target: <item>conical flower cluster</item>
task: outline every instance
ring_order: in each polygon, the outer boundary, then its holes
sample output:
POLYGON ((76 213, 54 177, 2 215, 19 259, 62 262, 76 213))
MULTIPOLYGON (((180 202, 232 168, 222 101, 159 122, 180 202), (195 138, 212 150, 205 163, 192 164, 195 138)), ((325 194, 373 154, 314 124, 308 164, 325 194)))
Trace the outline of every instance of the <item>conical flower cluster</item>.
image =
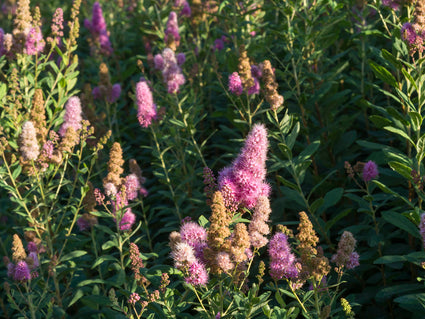
POLYGON ((233 162, 232 166, 224 168, 219 174, 219 190, 226 189, 226 197, 232 197, 236 203, 251 209, 256 205, 259 197, 264 196, 268 197, 270 192, 270 186, 265 182, 266 172, 266 164, 268 144, 267 131, 263 124, 255 124, 246 139, 245 144, 236 160, 233 162))

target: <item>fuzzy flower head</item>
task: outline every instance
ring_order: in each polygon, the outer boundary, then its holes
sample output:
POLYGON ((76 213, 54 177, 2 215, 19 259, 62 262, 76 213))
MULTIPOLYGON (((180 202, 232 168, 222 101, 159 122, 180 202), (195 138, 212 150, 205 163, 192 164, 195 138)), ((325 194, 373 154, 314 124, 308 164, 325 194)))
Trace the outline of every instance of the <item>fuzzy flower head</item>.
POLYGON ((265 182, 266 172, 266 164, 268 144, 267 131, 263 124, 255 124, 246 139, 243 147, 239 155, 230 167, 223 169, 219 175, 219 188, 220 190, 227 186, 233 190, 236 201, 249 209, 253 208, 256 204, 259 196, 264 196, 268 197, 270 192, 270 186, 265 182))
POLYGON ((153 101, 152 92, 146 81, 142 80, 136 84, 136 102, 138 109, 137 117, 139 122, 141 126, 145 128, 149 127, 152 123, 152 121, 156 119, 157 115, 157 108, 153 101))
POLYGON ((103 16, 103 12, 99 2, 95 2, 93 6, 92 15, 92 21, 85 18, 84 25, 91 33, 94 40, 100 47, 100 52, 105 55, 109 55, 113 53, 113 50, 109 39, 109 35, 104 17, 103 16))
POLYGON ((29 55, 35 55, 43 51, 45 44, 41 31, 39 27, 31 28, 27 36, 27 38, 25 44, 25 53, 29 55))
POLYGON ((165 32, 165 42, 168 43, 170 36, 172 36, 174 41, 175 41, 177 45, 177 47, 180 40, 179 30, 178 27, 177 14, 173 11, 171 12, 170 12, 165 32))
POLYGON ((206 242, 207 238, 207 233, 205 229, 201 226, 195 222, 190 221, 185 223, 181 225, 180 230, 181 239, 194 248, 198 245, 203 242, 206 242))
POLYGON ((378 168, 375 162, 373 161, 369 161, 364 165, 362 175, 364 181, 367 182, 371 181, 371 180, 376 178, 379 174, 378 168))
POLYGON ((230 92, 238 96, 242 94, 243 90, 242 82, 240 77, 238 73, 237 72, 233 72, 229 77, 229 87, 228 87, 230 92))
POLYGON ((154 58, 155 67, 160 70, 161 70, 164 82, 167 83, 168 93, 173 94, 178 93, 180 86, 184 84, 186 80, 179 65, 176 57, 174 52, 169 48, 165 48, 162 53, 162 55, 156 55, 154 58))
POLYGON ((185 278, 186 282, 195 286, 203 286, 207 284, 208 280, 208 273, 206 269, 204 264, 198 261, 196 261, 189 265, 189 276, 185 278))
POLYGON ((138 196, 138 191, 139 191, 141 187, 139 179, 135 174, 130 174, 125 178, 125 182, 124 184, 126 189, 127 199, 129 200, 133 200, 137 198, 138 196))
POLYGON ((30 269, 29 268, 28 264, 24 261, 19 261, 15 266, 14 272, 13 276, 14 280, 19 281, 27 281, 31 279, 30 269))
POLYGON ((35 161, 38 157, 40 153, 40 148, 37 141, 36 136, 36 130, 32 121, 28 121, 23 124, 21 133, 20 138, 20 151, 24 160, 33 160, 35 161))
POLYGON ((298 275, 298 270, 295 264, 295 255, 291 251, 289 243, 286 235, 282 233, 277 233, 270 239, 268 251, 270 256, 270 274, 273 279, 276 280, 282 279, 283 277, 288 278, 296 278, 298 275))
POLYGON ((184 242, 178 242, 174 247, 174 248, 171 253, 171 257, 173 258, 174 262, 176 268, 181 269, 184 267, 193 263, 197 260, 194 254, 194 251, 192 247, 188 244, 184 242))
POLYGON ((351 269, 359 265, 359 255, 355 252, 356 240, 351 232, 344 231, 339 241, 338 246, 337 253, 333 255, 331 261, 337 264, 338 267, 344 266, 351 269))
POLYGON ((136 217, 134 213, 133 214, 130 208, 127 208, 119 223, 119 227, 121 231, 129 231, 134 223, 135 223, 136 217))
POLYGON ((68 127, 72 127, 76 133, 82 126, 82 111, 80 99, 76 96, 72 96, 67 102, 65 106, 65 110, 64 121, 61 127, 58 132, 60 136, 64 137, 68 127))

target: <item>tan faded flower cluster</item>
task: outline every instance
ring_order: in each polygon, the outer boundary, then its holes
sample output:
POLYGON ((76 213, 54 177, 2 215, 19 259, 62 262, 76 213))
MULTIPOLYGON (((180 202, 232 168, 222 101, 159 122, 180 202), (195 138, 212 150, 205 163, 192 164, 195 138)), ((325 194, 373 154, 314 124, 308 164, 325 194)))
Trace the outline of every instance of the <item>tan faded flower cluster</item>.
POLYGON ((108 174, 103 180, 104 190, 111 188, 106 184, 110 183, 118 190, 122 184, 122 180, 121 175, 124 172, 123 167, 124 162, 123 158, 121 145, 116 141, 112 146, 110 153, 110 158, 108 162, 108 174))
POLYGON ((265 60, 263 63, 263 67, 262 71, 263 77, 262 76, 264 95, 266 100, 270 105, 272 110, 276 110, 283 104, 284 100, 283 96, 278 94, 277 90, 278 86, 277 81, 276 83, 275 75, 269 60, 265 60))
POLYGON ((303 280, 313 276, 315 280, 320 282, 322 278, 328 274, 330 270, 329 260, 323 254, 321 247, 316 247, 319 239, 314 230, 311 222, 305 212, 299 212, 300 219, 300 223, 298 227, 298 233, 296 236, 299 242, 297 247, 300 255, 300 262, 302 267, 300 279, 303 280))
POLYGON ((254 86, 254 80, 251 73, 251 64, 248 56, 244 46, 242 45, 239 52, 239 57, 238 72, 242 82, 243 87, 246 92, 248 92, 251 87, 254 86))

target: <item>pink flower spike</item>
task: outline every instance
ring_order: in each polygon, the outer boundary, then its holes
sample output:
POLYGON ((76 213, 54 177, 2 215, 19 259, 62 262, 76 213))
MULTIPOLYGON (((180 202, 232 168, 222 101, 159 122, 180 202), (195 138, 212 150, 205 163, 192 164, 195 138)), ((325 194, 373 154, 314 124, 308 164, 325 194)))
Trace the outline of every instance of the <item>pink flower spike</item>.
POLYGON ((74 97, 69 98, 65 106, 65 110, 64 121, 61 127, 58 132, 61 137, 65 136, 66 131, 68 127, 72 127, 76 132, 80 129, 82 128, 82 112, 80 100, 77 96, 72 96, 74 97))
POLYGON ((132 213, 130 209, 128 208, 122 217, 122 218, 119 224, 120 226, 120 230, 125 231, 126 231, 130 230, 136 219, 136 216, 132 213))
POLYGON ((26 281, 31 279, 30 268, 29 270, 28 264, 24 261, 20 261, 16 264, 13 276, 14 280, 19 281, 26 281))
POLYGON ((136 102, 138 107, 138 111, 137 115, 140 125, 145 128, 149 127, 154 119, 156 119, 157 113, 157 108, 153 101, 152 93, 146 81, 142 80, 136 84, 136 102))
POLYGON ((237 72, 233 72, 229 77, 229 91, 234 94, 238 96, 242 94, 243 90, 242 82, 237 72))
POLYGON ((373 161, 368 161, 364 166, 362 174, 364 182, 368 182, 377 177, 379 173, 378 168, 375 162, 373 161))

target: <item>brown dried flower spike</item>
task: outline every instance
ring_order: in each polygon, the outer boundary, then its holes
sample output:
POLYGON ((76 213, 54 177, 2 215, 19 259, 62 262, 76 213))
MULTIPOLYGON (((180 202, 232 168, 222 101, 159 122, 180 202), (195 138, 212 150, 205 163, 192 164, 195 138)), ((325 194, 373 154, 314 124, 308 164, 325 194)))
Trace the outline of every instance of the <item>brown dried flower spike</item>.
POLYGON ((13 236, 12 249, 13 253, 12 258, 13 262, 16 263, 22 260, 26 260, 25 259, 27 256, 21 240, 17 234, 14 234, 13 236))
POLYGON ((122 155, 122 149, 119 143, 115 142, 112 147, 110 151, 110 158, 108 162, 108 175, 104 178, 103 183, 104 187, 107 183, 112 183, 118 190, 122 184, 121 175, 124 171, 122 167, 124 162, 122 155))
POLYGON ((251 73, 251 65, 244 46, 241 46, 240 49, 239 63, 238 68, 238 72, 240 76, 244 90, 247 92, 253 85, 254 87, 254 80, 251 73))

